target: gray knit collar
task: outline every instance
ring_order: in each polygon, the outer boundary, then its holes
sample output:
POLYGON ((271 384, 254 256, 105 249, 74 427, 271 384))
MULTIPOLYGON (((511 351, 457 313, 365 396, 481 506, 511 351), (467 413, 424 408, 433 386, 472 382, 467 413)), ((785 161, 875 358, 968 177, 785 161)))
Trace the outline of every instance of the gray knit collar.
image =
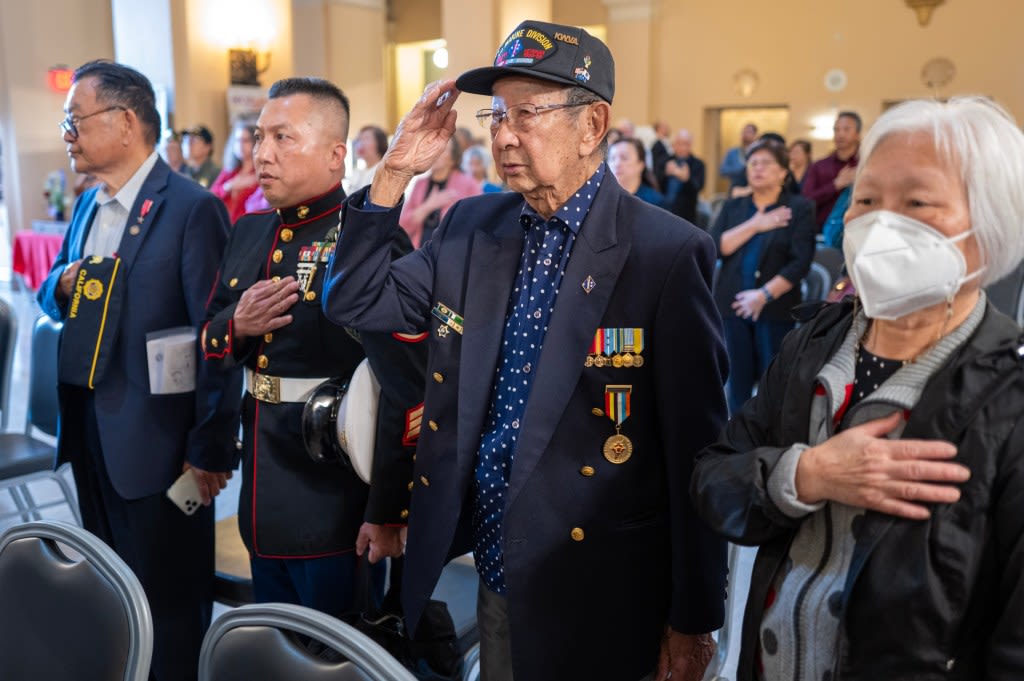
MULTIPOLYGON (((981 291, 979 299, 969 315, 961 324, 915 361, 905 364, 863 401, 884 401, 909 410, 916 405, 927 382, 971 336, 981 323, 986 306, 986 293, 981 291)), ((852 383, 855 375, 855 347, 868 328, 868 319, 862 310, 858 310, 851 326, 839 348, 818 373, 817 380, 828 391, 834 416, 845 399, 846 386, 852 383)))

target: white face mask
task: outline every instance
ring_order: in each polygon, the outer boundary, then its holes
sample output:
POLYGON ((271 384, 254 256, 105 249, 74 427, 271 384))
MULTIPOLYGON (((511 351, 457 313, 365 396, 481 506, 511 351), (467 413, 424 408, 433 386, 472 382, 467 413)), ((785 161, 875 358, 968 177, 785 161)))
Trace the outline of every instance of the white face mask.
POLYGON ((965 256, 956 245, 974 232, 970 230, 950 239, 928 225, 901 214, 882 209, 859 216, 845 225, 843 244, 847 268, 868 317, 889 320, 897 319, 917 311, 952 299, 964 283, 980 275, 984 268, 967 276, 965 256))

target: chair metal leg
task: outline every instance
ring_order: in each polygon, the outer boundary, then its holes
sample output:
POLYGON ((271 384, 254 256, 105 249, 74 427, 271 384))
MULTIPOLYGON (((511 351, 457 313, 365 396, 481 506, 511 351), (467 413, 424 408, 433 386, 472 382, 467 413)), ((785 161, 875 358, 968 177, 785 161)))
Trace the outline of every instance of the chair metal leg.
POLYGON ((729 654, 731 643, 731 625, 732 605, 735 593, 740 551, 740 547, 730 542, 728 552, 728 563, 729 587, 725 604, 725 620, 722 628, 718 633, 716 654, 708 668, 704 677, 705 681, 729 681, 726 677, 722 676, 729 654))

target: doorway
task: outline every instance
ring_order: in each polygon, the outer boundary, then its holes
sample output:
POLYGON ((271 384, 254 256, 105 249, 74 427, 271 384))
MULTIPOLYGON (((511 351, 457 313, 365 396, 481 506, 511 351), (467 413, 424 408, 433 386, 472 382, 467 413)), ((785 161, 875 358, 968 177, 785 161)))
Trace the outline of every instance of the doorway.
POLYGON ((789 115, 788 106, 773 106, 713 108, 706 109, 705 114, 706 129, 709 133, 708 147, 705 151, 709 160, 708 165, 709 186, 716 193, 726 193, 729 188, 729 179, 719 176, 718 169, 728 150, 740 144, 741 129, 750 122, 757 126, 759 135, 768 132, 774 132, 784 135, 788 129, 789 115))

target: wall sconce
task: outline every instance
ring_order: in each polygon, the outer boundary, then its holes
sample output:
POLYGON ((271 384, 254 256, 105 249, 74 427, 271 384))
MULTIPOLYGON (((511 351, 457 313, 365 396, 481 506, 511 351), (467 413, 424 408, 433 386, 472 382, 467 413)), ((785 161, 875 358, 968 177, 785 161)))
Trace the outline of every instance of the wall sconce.
POLYGON ((259 76, 268 70, 270 63, 271 52, 258 53, 255 49, 247 48, 233 48, 229 50, 230 72, 230 80, 232 85, 243 85, 260 86, 259 76), (263 65, 259 64, 262 57, 263 65))
POLYGON ((927 26, 930 21, 933 11, 939 6, 943 4, 945 0, 905 0, 907 6, 915 11, 919 23, 922 27, 927 26))

